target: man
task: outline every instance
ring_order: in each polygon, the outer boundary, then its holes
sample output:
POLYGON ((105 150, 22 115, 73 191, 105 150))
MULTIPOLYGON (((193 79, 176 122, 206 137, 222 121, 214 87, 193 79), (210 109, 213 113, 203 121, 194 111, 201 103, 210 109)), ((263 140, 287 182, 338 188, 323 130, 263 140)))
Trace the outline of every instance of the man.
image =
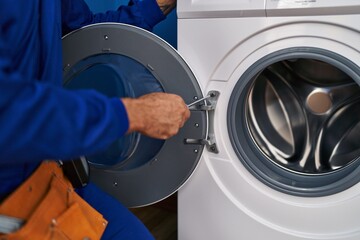
MULTIPOLYGON (((176 134, 190 115, 189 111, 181 98, 173 94, 157 93, 146 95, 136 99, 110 99, 93 91, 67 91, 61 87, 62 81, 61 35, 89 24, 106 21, 127 23, 150 30, 175 6, 177 0, 133 0, 126 6, 122 6, 116 11, 98 14, 92 14, 83 0, 30 0, 24 1, 0 0, 0 154, 0 196, 2 200, 22 184, 44 159, 69 159, 83 155, 87 155, 103 150, 112 142, 127 133, 137 131, 154 138, 166 139, 176 134)), ((105 217, 109 222, 102 239, 153 239, 133 215, 116 201, 89 183, 85 188, 79 190, 79 194, 105 217)))

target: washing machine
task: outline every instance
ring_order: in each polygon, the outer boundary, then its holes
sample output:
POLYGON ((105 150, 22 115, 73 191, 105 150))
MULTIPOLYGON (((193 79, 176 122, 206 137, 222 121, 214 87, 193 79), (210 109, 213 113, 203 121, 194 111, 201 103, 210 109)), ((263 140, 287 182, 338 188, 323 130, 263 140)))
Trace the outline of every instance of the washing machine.
POLYGON ((211 115, 209 128, 217 151, 204 151, 196 169, 184 186, 178 192, 178 224, 179 240, 241 240, 292 240, 319 239, 360 240, 360 158, 360 1, 353 0, 178 0, 178 50, 192 69, 204 94, 216 90, 219 94, 216 107, 211 115))

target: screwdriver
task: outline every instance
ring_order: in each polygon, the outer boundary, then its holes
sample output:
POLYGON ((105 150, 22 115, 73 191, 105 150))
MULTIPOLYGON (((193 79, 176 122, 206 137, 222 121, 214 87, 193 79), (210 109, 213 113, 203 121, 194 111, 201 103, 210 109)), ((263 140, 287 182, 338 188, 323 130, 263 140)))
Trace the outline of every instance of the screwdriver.
POLYGON ((208 95, 207 96, 200 99, 194 101, 194 102, 187 104, 187 106, 188 108, 196 104, 209 98, 212 97, 210 94, 208 95))

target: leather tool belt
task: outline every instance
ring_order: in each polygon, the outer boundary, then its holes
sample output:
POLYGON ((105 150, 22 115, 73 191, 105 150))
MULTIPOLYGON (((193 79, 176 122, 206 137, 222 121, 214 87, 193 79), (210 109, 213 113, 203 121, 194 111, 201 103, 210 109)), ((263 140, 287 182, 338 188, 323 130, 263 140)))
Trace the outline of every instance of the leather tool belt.
POLYGON ((22 220, 24 222, 20 229, 8 234, 0 234, 0 240, 23 240, 27 239, 56 240, 67 240, 71 239, 80 240, 93 240, 100 239, 107 225, 107 221, 75 192, 70 182, 65 178, 61 167, 55 161, 44 161, 32 175, 17 189, 2 202, 0 208, 0 214, 22 220))

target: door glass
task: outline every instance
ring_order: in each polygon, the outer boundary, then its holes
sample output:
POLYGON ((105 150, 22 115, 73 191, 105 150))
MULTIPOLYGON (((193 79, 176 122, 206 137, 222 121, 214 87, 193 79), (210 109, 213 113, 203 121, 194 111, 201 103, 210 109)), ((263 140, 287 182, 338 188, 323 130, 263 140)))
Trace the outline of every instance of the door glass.
MULTIPOLYGON (((121 98, 126 97, 138 97, 153 92, 164 92, 161 85, 148 69, 138 62, 129 57, 117 54, 100 54, 82 60, 72 67, 64 78, 64 88, 75 90, 84 89, 93 89, 109 97, 117 97, 121 98)), ((101 167, 115 167, 120 169, 127 170, 141 166, 152 159, 162 147, 164 141, 155 139, 149 138, 138 133, 131 133, 119 139, 111 144, 108 149, 86 157, 89 163, 101 167), (141 148, 141 152, 136 150, 141 148)))

